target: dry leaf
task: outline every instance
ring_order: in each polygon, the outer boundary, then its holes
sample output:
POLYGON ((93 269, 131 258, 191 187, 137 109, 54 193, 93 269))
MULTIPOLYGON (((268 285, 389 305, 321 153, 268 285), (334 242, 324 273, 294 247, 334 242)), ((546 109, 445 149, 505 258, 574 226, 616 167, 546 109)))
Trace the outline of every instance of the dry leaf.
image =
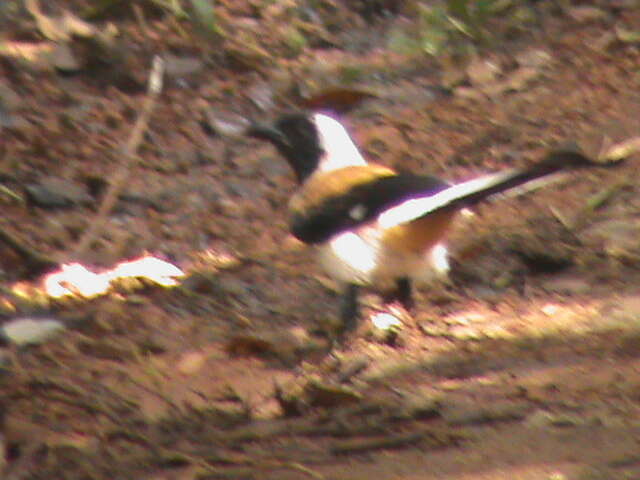
POLYGON ((615 162, 627 158, 640 150, 640 136, 636 136, 608 147, 598 156, 600 160, 615 162))
POLYGON ((640 43, 640 30, 631 30, 620 26, 616 26, 615 31, 616 36, 618 40, 624 43, 640 43))
POLYGON ((80 66, 67 45, 50 42, 37 43, 17 42, 7 41, 0 44, 0 56, 4 56, 13 59, 39 71, 51 71, 57 69, 69 71, 77 70, 80 66))
POLYGON ((115 35, 115 27, 111 24, 106 27, 102 32, 91 24, 83 20, 70 12, 65 10, 61 16, 48 16, 43 13, 37 0, 25 0, 25 4, 26 8, 36 21, 37 26, 41 33, 48 39, 57 42, 67 42, 71 40, 73 36, 88 38, 99 36, 111 37, 115 35))
POLYGON ((362 90, 338 87, 333 87, 322 91, 312 96, 305 98, 298 102, 301 107, 312 110, 329 110, 338 113, 344 113, 351 110, 367 99, 378 97, 374 93, 362 90))
POLYGON ((479 86, 489 84, 495 81, 501 72, 501 68, 498 63, 487 59, 476 58, 467 66, 467 75, 472 85, 479 86))

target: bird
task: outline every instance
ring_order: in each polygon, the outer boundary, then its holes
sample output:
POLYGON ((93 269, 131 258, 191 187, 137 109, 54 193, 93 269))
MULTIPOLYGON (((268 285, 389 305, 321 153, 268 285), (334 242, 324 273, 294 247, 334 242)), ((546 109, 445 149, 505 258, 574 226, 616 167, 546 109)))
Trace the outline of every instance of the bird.
POLYGON ((297 188, 290 198, 288 208, 288 223, 291 234, 303 243, 316 247, 320 264, 327 274, 343 286, 340 314, 340 337, 355 328, 359 311, 358 294, 362 287, 373 289, 409 308, 413 306, 412 290, 414 283, 421 283, 435 272, 446 276, 449 269, 445 240, 456 215, 463 210, 490 198, 567 169, 604 165, 589 158, 574 147, 560 148, 550 151, 539 161, 523 168, 513 168, 453 185, 434 176, 397 171, 387 166, 367 162, 342 123, 332 115, 321 111, 297 111, 284 114, 271 124, 251 122, 245 132, 246 136, 270 142, 289 164, 296 178, 297 188))

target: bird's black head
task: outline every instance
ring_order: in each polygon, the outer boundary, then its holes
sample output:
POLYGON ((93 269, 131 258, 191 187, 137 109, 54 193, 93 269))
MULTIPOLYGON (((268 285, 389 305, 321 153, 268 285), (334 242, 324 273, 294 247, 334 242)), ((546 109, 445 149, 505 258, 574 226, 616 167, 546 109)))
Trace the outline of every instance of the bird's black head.
POLYGON ((301 113, 283 115, 279 118, 273 126, 264 125, 255 123, 248 128, 247 135, 255 138, 270 141, 285 158, 293 170, 299 183, 304 182, 317 168, 325 152, 322 147, 317 125, 313 116, 301 113))

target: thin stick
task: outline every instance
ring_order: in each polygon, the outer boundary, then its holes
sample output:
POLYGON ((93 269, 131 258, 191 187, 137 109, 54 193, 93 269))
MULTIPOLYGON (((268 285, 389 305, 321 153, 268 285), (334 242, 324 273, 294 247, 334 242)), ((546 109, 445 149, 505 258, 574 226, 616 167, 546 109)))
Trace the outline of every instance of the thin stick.
POLYGON ((74 255, 78 257, 85 253, 90 245, 100 233, 104 226, 108 215, 112 210, 122 189, 128 177, 138 148, 141 142, 157 99, 162 89, 162 83, 164 68, 164 62, 159 56, 155 56, 151 72, 149 76, 147 97, 129 138, 122 150, 122 163, 110 178, 110 184, 97 214, 90 226, 83 234, 74 250, 74 255))

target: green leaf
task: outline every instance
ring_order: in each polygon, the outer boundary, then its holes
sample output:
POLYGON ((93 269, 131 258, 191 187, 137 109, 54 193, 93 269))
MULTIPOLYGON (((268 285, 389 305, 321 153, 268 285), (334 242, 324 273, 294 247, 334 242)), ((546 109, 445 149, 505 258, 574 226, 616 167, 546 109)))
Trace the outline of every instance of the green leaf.
POLYGON ((214 5, 214 0, 191 0, 191 4, 194 12, 193 15, 193 19, 211 33, 222 34, 221 29, 217 21, 214 5))

